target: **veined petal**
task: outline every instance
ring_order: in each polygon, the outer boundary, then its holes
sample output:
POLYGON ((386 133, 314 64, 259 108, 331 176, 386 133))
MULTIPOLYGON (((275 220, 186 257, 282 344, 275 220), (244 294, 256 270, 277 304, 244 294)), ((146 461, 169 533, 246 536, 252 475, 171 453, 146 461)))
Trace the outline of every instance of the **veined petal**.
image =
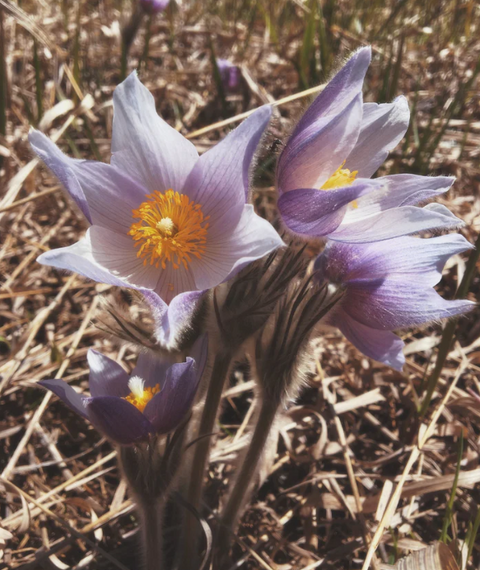
POLYGON ((145 383, 145 387, 153 387, 159 384, 161 388, 163 387, 165 380, 167 370, 172 365, 174 361, 164 357, 161 358, 149 352, 145 353, 142 353, 138 356, 137 363, 130 376, 139 376, 145 383))
POLYGON ((37 383, 52 392, 61 399, 63 403, 67 405, 72 410, 87 420, 87 414, 83 403, 85 399, 79 394, 68 384, 62 380, 58 379, 54 379, 50 380, 44 380, 37 383))
POLYGON ((121 398, 109 396, 101 396, 103 397, 90 398, 85 400, 87 413, 89 419, 94 426, 108 438, 122 445, 130 445, 148 438, 149 434, 153 431, 153 427, 147 417, 143 414, 134 406, 127 401, 121 398))
POLYGON ((357 280, 381 280, 385 278, 397 278, 414 281, 416 286, 427 286, 432 287, 440 281, 444 265, 451 256, 474 248, 461 234, 450 234, 426 239, 414 237, 402 237, 391 240, 355 245, 331 242, 327 247, 324 254, 317 259, 316 270, 320 269, 341 284, 357 280), (327 259, 327 267, 322 267, 322 260, 327 259))
POLYGON ((238 223, 248 196, 249 180, 249 170, 255 150, 270 119, 272 111, 270 106, 266 105, 261 107, 216 145, 200 157, 185 183, 183 193, 188 195, 195 203, 200 204, 204 215, 209 217, 208 239, 215 239, 229 232, 233 226, 238 223))
POLYGON ((155 335, 160 344, 168 349, 176 347, 178 341, 183 334, 189 330, 192 319, 201 304, 205 291, 192 291, 180 294, 173 298, 169 306, 153 291, 141 290, 152 309, 152 314, 155 320, 156 328, 155 335))
POLYGON ((178 427, 191 407, 198 385, 198 378, 194 366, 194 360, 188 357, 186 362, 174 364, 168 369, 165 383, 161 391, 153 397, 146 407, 144 411, 145 416, 148 417, 156 433, 167 433, 178 427))
MULTIPOLYGON (((154 290, 168 305, 179 294, 198 289, 195 283, 193 267, 194 263, 193 260, 198 261, 193 256, 188 268, 181 265, 176 269, 169 262, 165 269, 159 269, 157 282, 154 290)), ((203 253, 201 262, 203 261, 203 253)))
POLYGON ((296 189, 281 195, 278 201, 278 208, 284 223, 294 233, 306 236, 315 237, 325 236, 336 230, 344 218, 347 204, 370 192, 374 191, 380 185, 376 180, 355 180, 352 185, 323 191, 314 189, 296 189))
POLYGON ((380 330, 391 330, 419 325, 429 322, 462 314, 472 309, 476 304, 466 300, 447 301, 440 297, 433 288, 418 285, 412 275, 409 279, 393 278, 375 279, 355 282, 349 281, 348 290, 342 301, 342 307, 353 318, 365 325, 380 330))
POLYGON ((81 240, 71 246, 49 251, 41 255, 37 260, 41 264, 48 265, 78 273, 97 282, 138 289, 142 287, 152 289, 156 286, 159 276, 159 270, 149 265, 144 266, 142 260, 137 258, 132 239, 97 226, 92 226, 81 240))
POLYGON ((209 289, 230 278, 249 263, 266 255, 284 244, 281 238, 271 224, 257 215, 251 205, 245 205, 240 221, 234 230, 228 235, 223 236, 223 238, 207 244, 207 249, 200 260, 193 260, 191 265, 197 289, 209 289))
POLYGON ((451 177, 431 177, 408 174, 396 174, 375 179, 384 183, 376 190, 358 199, 356 209, 350 209, 345 216, 345 223, 350 223, 358 220, 362 220, 380 212, 394 208, 405 206, 411 206, 423 203, 449 190, 455 179, 451 177))
POLYGON ((356 145, 346 160, 345 167, 352 171, 358 171, 358 176, 364 178, 370 178, 386 159, 390 151, 394 149, 404 136, 409 124, 410 114, 406 97, 400 96, 392 103, 381 104, 367 103, 363 105, 363 114, 359 137, 356 145))
POLYGON ((92 224, 92 218, 84 192, 72 168, 73 160, 64 155, 56 145, 42 133, 36 130, 31 130, 28 137, 33 149, 38 156, 55 175, 76 203, 88 221, 92 224))
POLYGON ((354 148, 358 138, 362 116, 362 96, 360 91, 343 110, 336 115, 319 118, 304 126, 301 131, 295 130, 284 149, 279 159, 276 175, 276 181, 279 192, 283 193, 300 188, 320 188, 327 180, 342 164, 354 148))
POLYGON ((344 110, 362 90, 364 79, 371 60, 371 48, 368 46, 359 49, 354 53, 340 70, 329 82, 321 93, 316 98, 304 114, 292 134, 292 138, 297 136, 300 132, 307 128, 320 117, 335 115, 344 110))
POLYGON ((199 156, 194 145, 159 117, 156 111, 154 97, 138 79, 135 71, 115 89, 113 97, 114 111, 111 163, 137 181, 151 192, 157 190, 163 193, 170 188, 179 192, 199 156))
POLYGON ((116 362, 106 356, 95 350, 89 349, 87 353, 87 358, 90 370, 89 381, 89 386, 90 392, 93 397, 104 396, 116 396, 122 398, 126 397, 130 392, 128 387, 129 377, 126 371, 116 362))
POLYGON ((350 223, 342 223, 328 238, 335 241, 353 243, 365 243, 384 240, 435 229, 448 229, 457 228, 463 225, 462 221, 451 213, 447 208, 438 204, 431 204, 423 208, 412 206, 405 206, 384 211, 366 218, 350 223))
POLYGON ((32 131, 29 135, 29 140, 34 150, 57 177, 75 201, 91 224, 102 226, 111 230, 126 234, 132 222, 132 210, 137 208, 145 200, 145 196, 148 192, 144 188, 121 171, 108 164, 92 161, 73 159, 62 153, 54 143, 39 131, 32 131))
POLYGON ((375 360, 383 363, 397 370, 401 371, 405 362, 405 358, 403 354, 404 343, 398 336, 391 332, 377 330, 364 325, 354 319, 341 309, 339 309, 333 318, 332 322, 358 350, 367 356, 375 360))

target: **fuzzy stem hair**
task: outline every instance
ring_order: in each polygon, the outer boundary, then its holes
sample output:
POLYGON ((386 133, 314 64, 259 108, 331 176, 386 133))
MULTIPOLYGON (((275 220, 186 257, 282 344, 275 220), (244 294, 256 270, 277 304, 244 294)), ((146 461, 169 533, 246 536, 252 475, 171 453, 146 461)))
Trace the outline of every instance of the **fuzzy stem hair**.
MULTIPOLYGON (((199 511, 202 497, 203 486, 210 448, 210 436, 213 432, 218 410, 233 354, 230 350, 221 350, 215 358, 208 390, 200 422, 191 469, 187 500, 194 509, 199 511)), ((187 512, 184 521, 182 540, 183 547, 180 570, 189 570, 197 567, 198 523, 193 513, 187 512)))
POLYGON ((138 500, 137 507, 140 516, 144 559, 144 566, 145 570, 160 570, 164 566, 163 557, 163 534, 162 529, 164 500, 153 501, 143 500, 138 500))
POLYGON ((251 441, 242 462, 241 467, 230 494, 220 517, 216 549, 217 554, 220 568, 228 554, 231 539, 244 505, 248 499, 258 471, 258 467, 278 411, 279 402, 271 399, 263 399, 251 441))

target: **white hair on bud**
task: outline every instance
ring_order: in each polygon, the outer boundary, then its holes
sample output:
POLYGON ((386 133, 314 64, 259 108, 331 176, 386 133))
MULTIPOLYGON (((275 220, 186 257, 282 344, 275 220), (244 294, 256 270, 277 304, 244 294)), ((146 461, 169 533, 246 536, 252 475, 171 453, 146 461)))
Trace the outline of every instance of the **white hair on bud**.
POLYGON ((142 398, 144 393, 144 389, 145 381, 141 378, 140 377, 135 375, 131 377, 128 383, 128 386, 132 394, 137 398, 142 398))

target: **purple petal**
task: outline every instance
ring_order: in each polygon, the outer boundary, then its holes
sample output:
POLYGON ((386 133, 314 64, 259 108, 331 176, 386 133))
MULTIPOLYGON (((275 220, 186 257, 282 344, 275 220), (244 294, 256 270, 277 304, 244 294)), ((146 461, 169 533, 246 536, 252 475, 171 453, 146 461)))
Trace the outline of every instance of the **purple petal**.
POLYGON ((410 115, 407 100, 401 95, 393 103, 387 104, 366 103, 363 107, 363 114, 360 132, 357 143, 347 159, 345 167, 353 171, 358 171, 358 176, 364 178, 370 178, 386 159, 390 151, 395 148, 405 134, 408 127, 410 115))
POLYGON ((165 10, 169 4, 170 0, 140 0, 140 5, 143 10, 148 14, 154 14, 159 13, 165 10))
POLYGON ((147 405, 144 411, 145 414, 150 420, 156 433, 167 433, 178 427, 191 407, 193 402, 200 378, 196 371, 193 359, 187 358, 187 362, 174 364, 168 369, 165 383, 163 388, 147 405))
POLYGON ((365 75, 371 60, 371 48, 369 46, 358 49, 335 76, 330 81, 325 88, 318 96, 302 117, 292 134, 292 138, 297 136, 300 132, 309 127, 311 123, 315 121, 320 117, 335 115, 344 110, 362 90, 365 75))
POLYGON ((249 263, 266 255, 284 244, 281 238, 271 224, 257 215, 251 205, 245 205, 241 218, 236 228, 228 234, 207 244, 207 248, 201 259, 192 259, 191 267, 194 274, 196 289, 209 289, 228 279, 249 263))
POLYGON ((433 288, 416 283, 414 275, 409 278, 398 278, 370 279, 363 281, 349 282, 348 290, 343 299, 342 304, 343 309, 356 320, 367 326, 381 330, 391 330, 420 325, 433 321, 462 314, 472 309, 476 305, 470 301, 462 300, 447 301, 440 297, 433 288))
POLYGON ((161 269, 157 270, 158 275, 155 287, 155 292, 168 304, 178 295, 187 292, 198 289, 195 284, 193 269, 192 270, 193 263, 190 261, 187 269, 182 265, 175 269, 172 264, 168 263, 165 269, 161 269))
POLYGON ((401 371, 405 362, 405 358, 403 354, 404 343, 398 336, 391 332, 376 330, 366 326, 353 319, 344 311, 340 309, 336 313, 332 321, 352 344, 365 355, 375 360, 388 365, 397 370, 401 371))
POLYGON ((115 89, 113 97, 114 113, 111 163, 137 181, 151 192, 157 190, 163 193, 169 189, 180 191, 188 175, 199 157, 194 145, 159 117, 156 111, 154 98, 138 79, 135 71, 115 89))
POLYGON ((209 222, 208 239, 213 240, 228 232, 238 223, 248 196, 249 178, 249 170, 253 156, 262 135, 270 119, 272 111, 270 105, 261 107, 225 138, 211 149, 201 156, 188 178, 183 189, 183 193, 188 195, 194 202, 201 205, 203 214, 210 217, 209 222))
POLYGON ((43 254, 37 259, 39 263, 79 273, 84 276, 98 282, 119 286, 139 288, 143 287, 153 289, 157 284, 161 271, 150 265, 144 266, 142 260, 137 258, 133 240, 128 236, 123 236, 119 234, 98 226, 92 226, 81 240, 71 246, 49 251, 43 254))
POLYGON ((29 136, 32 147, 62 183, 80 208, 91 224, 98 225, 126 235, 133 221, 132 216, 132 210, 136 209, 145 199, 148 193, 144 188, 121 171, 107 164, 99 162, 73 159, 62 153, 54 143, 38 131, 32 131, 29 136))
POLYGON ((78 180, 72 167, 74 161, 62 153, 58 147, 43 134, 39 131, 33 130, 29 133, 28 139, 33 149, 38 156, 55 175, 69 193, 80 209, 88 221, 92 224, 92 219, 84 192, 78 180))
POLYGON ((356 180, 352 185, 328 190, 304 189, 293 190, 281 195, 278 201, 278 207, 283 221, 290 230, 301 235, 318 237, 327 235, 336 230, 345 216, 347 204, 366 194, 375 190, 379 184, 375 181, 367 180, 356 180))
POLYGON ((154 291, 141 290, 152 309, 152 313, 155 320, 156 328, 155 336, 162 346, 168 349, 176 347, 178 341, 183 334, 189 330, 192 319, 200 304, 205 291, 192 291, 177 295, 168 306, 154 291))
POLYGON ((333 116, 321 117, 304 126, 301 131, 294 131, 279 159, 276 176, 277 185, 280 193, 284 193, 299 188, 320 188, 327 180, 344 162, 356 144, 359 134, 362 115, 362 96, 360 92, 344 110, 333 116))
POLYGON ((452 234, 428 239, 422 239, 414 237, 403 237, 392 240, 355 245, 331 242, 316 262, 316 269, 322 268, 323 272, 330 278, 340 283, 347 283, 351 281, 367 279, 371 280, 397 276, 404 279, 411 278, 418 285, 433 287, 440 281, 444 265, 451 256, 474 248, 461 234, 452 234))
POLYGON ((349 223, 367 218, 382 211, 404 206, 410 206, 425 202, 447 191, 454 182, 454 178, 450 177, 430 177, 408 174, 399 174, 397 175, 385 176, 375 180, 382 182, 382 186, 376 190, 360 198, 357 202, 357 208, 349 210, 345 217, 345 223, 349 223))
POLYGON ((167 371, 174 362, 173 358, 168 359, 165 355, 159 356, 149 352, 147 353, 141 353, 138 357, 137 364, 132 372, 131 376, 137 376, 144 380, 146 387, 154 387, 158 384, 162 387, 164 385, 167 371))
POLYGON ((351 223, 343 223, 328 237, 332 240, 341 242, 358 243, 365 243, 384 240, 435 229, 448 229, 457 228, 463 224, 462 220, 453 215, 447 208, 438 204, 432 204, 422 208, 411 206, 405 206, 385 211, 351 223))
POLYGON ((38 382, 38 384, 54 393, 56 395, 72 410, 87 420, 87 414, 83 403, 85 398, 81 396, 68 384, 62 380, 58 379, 54 379, 50 380, 45 380, 38 382))
POLYGON ((88 362, 90 370, 89 381, 90 394, 94 397, 105 396, 114 396, 122 398, 127 397, 131 390, 128 388, 129 376, 120 365, 108 357, 93 349, 89 349, 87 355, 88 362))
POLYGON ((91 398, 85 400, 88 417, 93 425, 108 438, 122 445, 129 445, 147 439, 153 428, 150 422, 145 415, 140 412, 137 408, 122 398, 107 396, 101 397, 91 398))

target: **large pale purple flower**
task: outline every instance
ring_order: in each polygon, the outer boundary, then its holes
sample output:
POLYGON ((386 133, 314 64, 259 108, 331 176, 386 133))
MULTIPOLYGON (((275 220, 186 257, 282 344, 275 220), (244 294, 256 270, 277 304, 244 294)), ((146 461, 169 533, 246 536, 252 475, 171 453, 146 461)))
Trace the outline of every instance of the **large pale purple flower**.
POLYGON ((400 370, 405 362, 402 350, 405 343, 391 331, 418 325, 461 314, 471 309, 475 304, 466 300, 444 300, 433 288, 440 281, 443 267, 449 257, 473 247, 459 233, 427 239, 404 237, 369 244, 351 244, 330 242, 315 263, 318 278, 326 280, 344 289, 343 297, 328 316, 328 323, 339 328, 347 338, 364 354, 400 370))
POLYGON ((428 177, 404 174, 371 179, 388 154, 403 138, 409 124, 409 111, 406 99, 402 96, 387 104, 363 103, 362 86, 371 57, 370 48, 362 48, 356 52, 330 82, 305 113, 297 125, 279 158, 276 174, 276 183, 280 196, 278 203, 280 213, 285 224, 291 231, 304 236, 315 237, 328 236, 330 240, 358 243, 388 239, 435 228, 455 228, 463 223, 441 204, 431 204, 419 209, 418 205, 448 190, 455 179, 447 177, 428 177))
POLYGON ((39 263, 77 272, 96 281, 138 289, 146 295, 160 324, 158 339, 168 346, 186 322, 202 292, 228 279, 250 262, 262 257, 284 243, 269 223, 255 214, 252 206, 247 203, 250 164, 255 150, 272 113, 269 106, 261 107, 217 145, 199 157, 194 146, 156 114, 154 98, 133 73, 114 92, 114 113, 111 164, 71 159, 65 155, 42 133, 33 130, 28 137, 33 149, 64 185, 91 225, 85 236, 77 244, 41 254, 39 263))
POLYGON ((192 405, 205 365, 208 349, 206 336, 199 339, 192 349, 192 358, 188 357, 185 362, 174 363, 150 354, 141 354, 138 358, 137 364, 130 377, 119 364, 91 348, 87 355, 90 370, 89 383, 91 397, 83 397, 74 390, 72 386, 59 379, 39 381, 40 385, 56 394, 64 403, 81 416, 88 420, 102 433, 110 439, 122 445, 128 445, 148 439, 151 434, 166 434, 177 428, 185 418, 192 405))

